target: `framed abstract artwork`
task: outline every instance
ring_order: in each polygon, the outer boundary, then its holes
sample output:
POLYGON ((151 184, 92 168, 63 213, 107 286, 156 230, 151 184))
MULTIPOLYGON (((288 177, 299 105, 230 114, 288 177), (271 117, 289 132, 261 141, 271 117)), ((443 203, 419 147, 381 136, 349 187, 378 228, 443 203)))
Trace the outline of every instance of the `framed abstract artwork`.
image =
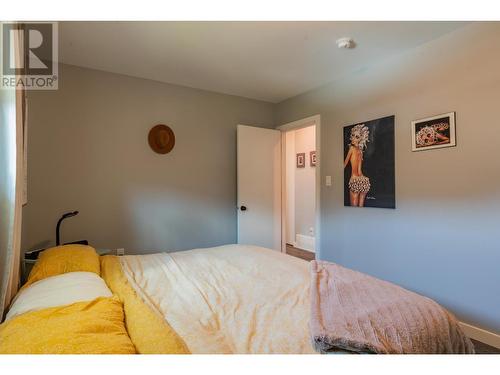
POLYGON ((443 114, 423 119, 412 121, 411 125, 412 139, 412 151, 420 151, 432 149, 456 146, 455 115, 455 111, 449 113, 443 114))
POLYGON ((344 127, 343 131, 344 147, 344 206, 364 207, 395 208, 395 144, 394 127, 395 115, 368 121, 344 127))
POLYGON ((316 165, 316 151, 311 151, 310 154, 310 165, 311 167, 315 167, 316 165))
POLYGON ((297 153, 296 156, 296 167, 299 168, 304 168, 305 166, 305 153, 297 153))

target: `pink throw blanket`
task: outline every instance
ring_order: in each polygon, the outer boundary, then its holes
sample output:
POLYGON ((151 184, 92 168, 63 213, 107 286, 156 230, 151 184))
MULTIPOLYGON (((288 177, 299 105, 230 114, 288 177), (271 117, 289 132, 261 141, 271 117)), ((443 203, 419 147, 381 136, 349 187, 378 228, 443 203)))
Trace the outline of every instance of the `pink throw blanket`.
POLYGON ((323 352, 342 350, 361 353, 411 353, 415 354, 474 353, 474 347, 470 340, 466 337, 454 316, 434 301, 393 284, 325 261, 311 261, 312 282, 311 287, 311 297, 312 311, 310 324, 313 342, 316 350, 323 352))

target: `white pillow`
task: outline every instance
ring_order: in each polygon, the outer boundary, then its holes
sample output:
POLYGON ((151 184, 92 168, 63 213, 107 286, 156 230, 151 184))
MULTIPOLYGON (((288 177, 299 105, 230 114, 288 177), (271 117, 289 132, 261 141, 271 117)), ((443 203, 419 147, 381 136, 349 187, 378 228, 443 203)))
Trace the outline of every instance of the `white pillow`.
POLYGON ((52 307, 62 306, 78 302, 94 300, 99 297, 111 297, 112 294, 103 279, 93 272, 71 272, 46 278, 36 282, 20 292, 14 300, 6 317, 6 321, 14 317, 27 312, 39 310, 52 307))

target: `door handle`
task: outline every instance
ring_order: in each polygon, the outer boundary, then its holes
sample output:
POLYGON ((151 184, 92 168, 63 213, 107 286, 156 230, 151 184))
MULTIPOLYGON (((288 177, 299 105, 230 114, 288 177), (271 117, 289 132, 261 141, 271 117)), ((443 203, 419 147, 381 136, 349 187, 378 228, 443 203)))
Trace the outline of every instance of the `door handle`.
POLYGON ((240 209, 242 211, 246 211, 247 209, 247 207, 245 206, 241 206, 240 209))

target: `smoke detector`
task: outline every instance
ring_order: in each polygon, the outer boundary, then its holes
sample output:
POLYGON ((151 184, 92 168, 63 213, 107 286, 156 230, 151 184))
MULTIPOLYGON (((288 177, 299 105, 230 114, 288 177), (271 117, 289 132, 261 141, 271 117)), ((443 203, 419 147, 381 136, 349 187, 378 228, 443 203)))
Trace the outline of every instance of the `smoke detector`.
POLYGON ((345 37, 338 39, 336 42, 338 48, 341 49, 351 49, 355 48, 356 44, 352 38, 348 37, 345 37))

